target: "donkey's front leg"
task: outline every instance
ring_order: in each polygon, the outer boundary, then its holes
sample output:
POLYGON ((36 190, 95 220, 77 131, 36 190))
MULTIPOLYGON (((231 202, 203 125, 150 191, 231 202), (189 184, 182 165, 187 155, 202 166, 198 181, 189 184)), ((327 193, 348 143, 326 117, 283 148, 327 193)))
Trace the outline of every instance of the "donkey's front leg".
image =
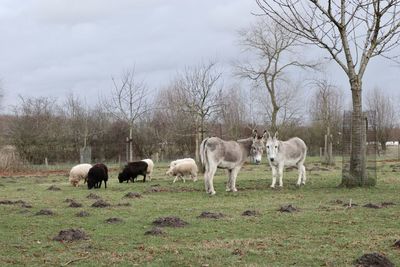
POLYGON ((276 181, 277 169, 275 166, 271 166, 272 170, 272 183, 270 187, 273 188, 275 188, 276 181))
POLYGON ((283 187, 283 183, 282 179, 283 181, 283 176, 284 164, 280 164, 278 168, 279 168, 279 187, 283 187))
POLYGON ((228 174, 228 180, 226 186, 226 190, 227 192, 231 191, 232 184, 232 180, 233 170, 231 169, 229 169, 227 170, 228 174))

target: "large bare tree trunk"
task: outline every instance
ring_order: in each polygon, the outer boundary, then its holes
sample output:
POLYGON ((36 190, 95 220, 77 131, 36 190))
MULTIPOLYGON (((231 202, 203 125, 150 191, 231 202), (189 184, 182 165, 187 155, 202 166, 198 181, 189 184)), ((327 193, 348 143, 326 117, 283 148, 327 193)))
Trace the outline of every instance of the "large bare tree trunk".
POLYGON ((351 140, 350 167, 350 171, 349 176, 342 176, 342 185, 347 187, 364 186, 371 186, 376 184, 376 181, 368 176, 366 170, 366 163, 367 159, 366 154, 366 118, 364 118, 362 110, 362 87, 361 81, 357 79, 357 80, 351 82, 352 98, 353 102, 352 123, 351 140))

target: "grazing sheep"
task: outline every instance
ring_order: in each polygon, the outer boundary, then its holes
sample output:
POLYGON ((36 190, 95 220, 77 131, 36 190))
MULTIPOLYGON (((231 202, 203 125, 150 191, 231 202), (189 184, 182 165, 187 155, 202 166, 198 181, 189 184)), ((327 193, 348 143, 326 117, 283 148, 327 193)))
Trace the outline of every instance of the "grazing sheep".
POLYGON ((183 161, 179 162, 173 166, 171 165, 169 170, 165 173, 171 176, 175 176, 173 183, 175 183, 178 178, 182 178, 185 183, 185 179, 184 176, 186 175, 190 175, 193 180, 193 181, 197 181, 197 176, 198 168, 195 162, 194 161, 186 160, 187 161, 183 161))
POLYGON ((140 160, 147 163, 148 164, 147 171, 147 176, 149 181, 151 181, 152 173, 153 173, 154 165, 153 161, 150 159, 143 159, 145 160, 140 160))
POLYGON ((88 185, 88 189, 97 188, 101 188, 101 184, 103 180, 104 182, 104 188, 107 188, 108 174, 108 170, 107 166, 102 163, 97 163, 89 170, 88 175, 87 181, 88 185))
POLYGON ((173 167, 179 163, 187 161, 191 162, 195 164, 196 164, 194 159, 190 158, 185 158, 181 159, 178 159, 174 161, 171 162, 169 166, 169 167, 173 167))
POLYGON ((70 170, 69 181, 74 187, 78 187, 81 180, 86 180, 89 171, 92 166, 91 164, 79 164, 75 166, 70 170))
POLYGON ((97 188, 101 188, 102 181, 104 181, 105 187, 106 188, 107 188, 108 174, 108 169, 105 164, 99 163, 97 164, 96 164, 90 169, 88 173, 88 177, 87 181, 88 189, 97 188))
POLYGON ((142 175, 144 177, 143 182, 145 182, 148 168, 148 164, 146 162, 142 161, 139 161, 135 162, 130 162, 126 165, 121 173, 119 173, 118 178, 120 183, 127 181, 127 183, 128 183, 130 179, 133 183, 135 178, 137 178, 138 175, 142 175))

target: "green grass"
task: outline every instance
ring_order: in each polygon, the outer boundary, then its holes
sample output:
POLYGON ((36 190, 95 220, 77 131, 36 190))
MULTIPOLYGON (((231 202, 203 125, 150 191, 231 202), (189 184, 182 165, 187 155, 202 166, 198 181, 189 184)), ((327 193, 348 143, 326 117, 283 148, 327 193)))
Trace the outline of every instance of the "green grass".
POLYGON ((285 172, 284 189, 274 190, 269 188, 271 174, 265 163, 259 166, 246 165, 240 173, 237 181, 239 193, 225 193, 226 174, 219 170, 214 180, 217 196, 211 197, 205 194, 203 180, 172 183, 172 179, 165 176, 166 164, 156 165, 154 179, 148 183, 118 184, 115 173, 111 173, 109 188, 89 191, 85 187, 75 188, 71 187, 66 176, 24 177, 0 177, 0 200, 23 200, 34 206, 25 214, 19 205, 0 205, 0 266, 19 265, 39 266, 48 265, 54 266, 63 264, 89 266, 131 265, 150 266, 199 266, 206 264, 215 266, 351 266, 354 260, 365 253, 374 252, 384 253, 396 265, 400 265, 400 251, 392 246, 395 240, 400 238, 400 176, 388 166, 379 169, 377 186, 373 188, 344 189, 335 187, 340 183, 340 169, 308 172, 309 181, 305 187, 296 188, 297 171, 285 172), (165 228, 166 236, 148 236, 143 233, 152 228, 152 221, 161 216, 178 216, 190 224, 183 228, 165 228), (67 243, 52 241, 59 231, 68 228, 81 228, 90 236, 90 240, 67 243), (130 202, 132 206, 127 207, 93 208, 89 206, 96 201, 85 198, 90 192, 96 193, 111 204, 130 202), (218 220, 197 218, 202 211, 221 212, 227 216, 218 220), (396 206, 379 209, 369 209, 361 206, 367 203, 380 203, 384 201, 396 202, 396 206), (281 213, 276 210, 281 206, 289 203, 301 209, 296 213, 281 213), (154 183, 175 192, 144 193, 154 183), (351 199, 360 206, 349 209, 333 202, 338 199, 347 202, 351 199), (83 204, 83 208, 69 208, 65 198, 72 198, 83 204), (45 208, 53 210, 56 216, 34 216, 35 212, 45 208), (140 192, 144 196, 140 199, 122 199, 127 192, 140 192), (125 221, 120 224, 110 225, 103 222, 110 217, 118 217, 125 221), (245 217, 240 214, 249 209, 261 212, 258 217, 245 217), (81 210, 89 211, 90 216, 81 218, 74 215, 81 210), (55 184, 62 191, 47 191, 48 186, 55 184))

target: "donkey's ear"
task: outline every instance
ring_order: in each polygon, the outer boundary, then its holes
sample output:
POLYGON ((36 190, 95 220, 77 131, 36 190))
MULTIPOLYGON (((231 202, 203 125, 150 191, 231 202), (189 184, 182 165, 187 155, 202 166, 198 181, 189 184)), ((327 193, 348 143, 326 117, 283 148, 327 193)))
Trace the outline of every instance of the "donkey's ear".
POLYGON ((252 132, 252 136, 255 140, 256 139, 258 135, 257 134, 257 130, 255 129, 254 128, 252 132))
POLYGON ((267 139, 270 135, 268 131, 266 130, 264 130, 262 137, 263 139, 267 139))
POLYGON ((278 132, 275 132, 274 137, 276 140, 278 137, 278 132))

